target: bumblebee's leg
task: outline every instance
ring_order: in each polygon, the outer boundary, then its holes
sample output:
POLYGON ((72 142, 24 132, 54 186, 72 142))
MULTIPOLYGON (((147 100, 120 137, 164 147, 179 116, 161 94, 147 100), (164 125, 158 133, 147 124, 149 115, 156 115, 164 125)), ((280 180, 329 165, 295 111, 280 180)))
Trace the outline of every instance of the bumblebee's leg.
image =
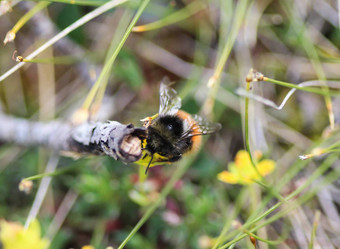
POLYGON ((151 154, 151 158, 145 171, 145 176, 147 174, 148 170, 153 159, 153 154, 151 154))
POLYGON ((151 124, 153 120, 153 118, 151 117, 146 117, 146 118, 139 120, 143 122, 143 126, 144 128, 148 128, 151 124))
POLYGON ((157 118, 159 114, 158 113, 156 114, 151 117, 147 117, 143 119, 139 120, 143 122, 143 126, 144 128, 148 128, 151 124, 153 121, 153 120, 157 118))
POLYGON ((175 162, 181 159, 182 158, 182 154, 177 154, 179 155, 175 155, 168 159, 170 160, 167 161, 171 162, 175 162))

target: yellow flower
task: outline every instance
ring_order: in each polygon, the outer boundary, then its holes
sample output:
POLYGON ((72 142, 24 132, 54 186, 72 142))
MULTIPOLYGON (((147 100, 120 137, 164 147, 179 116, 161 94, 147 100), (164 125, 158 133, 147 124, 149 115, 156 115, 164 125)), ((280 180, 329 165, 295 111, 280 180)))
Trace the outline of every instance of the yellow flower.
POLYGON ((83 245, 81 249, 95 249, 93 246, 89 245, 85 245, 84 247, 83 245))
POLYGON ((33 249, 31 248, 38 249, 44 249, 48 247, 49 243, 48 239, 41 238, 41 232, 39 223, 37 220, 33 220, 27 230, 21 224, 13 222, 8 222, 3 219, 0 223, 0 239, 3 245, 3 249, 33 249))
MULTIPOLYGON (((228 164, 229 171, 224 171, 218 174, 218 179, 224 182, 232 184, 243 184, 245 185, 253 183, 254 180, 258 180, 261 178, 255 170, 251 162, 250 156, 247 151, 242 150, 237 153, 235 158, 235 162, 228 164)), ((275 166, 275 161, 266 159, 256 163, 256 167, 261 176, 265 176, 269 174, 274 170, 275 166)))

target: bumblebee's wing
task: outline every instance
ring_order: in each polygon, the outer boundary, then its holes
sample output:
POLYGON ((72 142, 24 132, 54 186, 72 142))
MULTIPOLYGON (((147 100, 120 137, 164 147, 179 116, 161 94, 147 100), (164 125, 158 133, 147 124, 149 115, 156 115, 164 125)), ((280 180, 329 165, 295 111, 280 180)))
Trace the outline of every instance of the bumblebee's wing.
POLYGON ((222 126, 221 125, 220 123, 213 123, 202 117, 198 115, 193 115, 192 117, 195 122, 195 125, 192 127, 193 131, 191 132, 191 136, 202 135, 206 135, 214 133, 220 130, 222 126))
POLYGON ((174 89, 170 87, 170 82, 168 77, 164 77, 160 85, 160 103, 159 114, 168 114, 172 115, 177 113, 181 106, 181 99, 177 94, 177 93, 174 89))

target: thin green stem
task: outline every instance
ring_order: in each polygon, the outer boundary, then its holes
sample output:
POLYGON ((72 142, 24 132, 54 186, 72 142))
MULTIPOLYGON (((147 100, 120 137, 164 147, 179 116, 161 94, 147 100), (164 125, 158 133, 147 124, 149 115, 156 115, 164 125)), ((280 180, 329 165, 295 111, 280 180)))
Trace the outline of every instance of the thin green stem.
POLYGON ((81 166, 81 164, 77 164, 72 166, 63 168, 49 173, 43 173, 39 174, 24 178, 23 181, 26 180, 24 181, 36 180, 41 179, 45 177, 51 177, 67 173, 67 172, 71 171, 80 166, 81 166))
POLYGON ((166 185, 157 199, 147 210, 143 216, 120 245, 117 249, 122 249, 128 242, 137 232, 142 226, 150 217, 154 212, 161 204, 165 198, 170 192, 173 188, 176 183, 183 175, 191 164, 195 158, 197 154, 194 155, 188 158, 183 159, 182 163, 180 164, 166 185))
POLYGON ((330 151, 338 147, 340 147, 340 141, 337 142, 333 144, 328 147, 324 148, 323 150, 328 152, 329 151, 330 151))
POLYGON ((24 62, 31 63, 49 64, 74 64, 80 61, 82 59, 71 56, 58 56, 60 57, 46 58, 40 58, 30 59, 32 60, 23 59, 24 62))
MULTIPOLYGON (((254 160, 252 156, 250 147, 249 130, 249 99, 247 96, 245 99, 245 141, 246 149, 248 152, 251 162, 252 165, 254 169, 260 178, 263 180, 263 176, 260 173, 257 168, 254 160)), ((246 85, 246 91, 249 92, 250 90, 250 86, 251 82, 247 82, 246 85)))
POLYGON ((102 84, 105 84, 104 81, 107 77, 107 75, 110 71, 115 60, 117 56, 124 44, 132 30, 132 29, 143 12, 150 0, 144 0, 140 5, 135 15, 127 29, 121 40, 117 46, 117 47, 110 58, 105 65, 98 79, 91 89, 85 100, 83 104, 83 109, 88 110, 93 102, 94 98, 97 94, 98 90, 102 84))
MULTIPOLYGON (((264 186, 268 189, 270 189, 265 179, 258 170, 255 162, 252 155, 250 147, 249 130, 249 99, 247 96, 245 99, 245 141, 246 149, 249 155, 251 162, 252 166, 263 183, 262 186, 264 186)), ((284 199, 279 193, 275 191, 273 193, 273 189, 271 189, 270 192, 274 194, 275 198, 276 197, 282 201, 284 201, 284 199)), ((246 91, 249 92, 250 90, 250 86, 251 82, 247 82, 246 85, 246 91)))
POLYGON ((258 240, 268 244, 271 245, 276 245, 282 243, 283 240, 284 242, 284 238, 279 239, 275 241, 271 240, 264 239, 258 236, 252 232, 251 232, 247 230, 242 231, 245 233, 249 236, 251 236, 258 240))
POLYGON ((309 247, 307 248, 312 249, 314 248, 314 243, 316 232, 320 217, 320 213, 321 214, 319 210, 317 210, 314 217, 313 227, 311 235, 310 244, 309 242, 309 247))
MULTIPOLYGON (((268 219, 266 221, 250 230, 251 231, 255 231, 260 228, 269 224, 281 218, 295 208, 300 206, 304 203, 308 201, 310 199, 321 189, 327 184, 329 184, 338 179, 340 175, 340 170, 339 170, 335 172, 331 172, 323 178, 323 181, 316 185, 314 187, 311 191, 305 194, 300 196, 299 198, 293 205, 289 206, 283 210, 282 210, 268 219)), ((336 157, 332 158, 336 160, 336 157)))
MULTIPOLYGON (((128 25, 132 15, 131 10, 127 9, 129 10, 125 10, 124 14, 122 16, 114 34, 114 37, 111 42, 107 55, 105 59, 105 65, 109 62, 111 58, 115 52, 119 43, 119 40, 122 35, 122 29, 124 29, 129 26, 128 25)), ((102 80, 101 86, 99 88, 95 97, 95 99, 92 103, 94 109, 91 109, 91 114, 93 114, 98 111, 101 105, 109 79, 110 74, 108 72, 102 80)), ((111 71, 111 67, 110 69, 109 71, 111 71)))
POLYGON ((211 113, 214 105, 214 101, 218 92, 219 87, 220 83, 220 77, 232 49, 235 42, 243 21, 244 21, 247 8, 248 4, 248 0, 244 0, 242 1, 238 1, 236 8, 232 26, 228 39, 223 49, 222 53, 215 69, 213 75, 209 80, 208 85, 211 89, 210 88, 209 96, 205 103, 204 102, 203 110, 205 114, 211 113))
POLYGON ((227 219, 220 234, 215 243, 212 249, 216 249, 222 242, 224 236, 225 236, 229 229, 231 225, 233 220, 237 217, 237 215, 240 211, 246 200, 248 192, 246 188, 244 188, 238 197, 235 204, 231 215, 228 215, 227 219))
MULTIPOLYGON (((129 0, 111 0, 88 13, 70 25, 50 39, 48 41, 28 55, 25 59, 30 60, 34 58, 41 53, 74 30, 88 22, 98 16, 115 7, 128 1, 129 0)), ((25 65, 25 62, 20 62, 4 73, 4 74, 0 75, 0 82, 4 80, 9 76, 25 65)))
POLYGON ((46 1, 39 1, 34 7, 18 20, 18 21, 11 30, 12 32, 17 33, 24 24, 28 21, 38 12, 43 9, 47 7, 50 3, 46 1))
MULTIPOLYGON (((305 189, 314 181, 326 171, 332 164, 337 158, 334 156, 330 156, 332 157, 328 157, 317 169, 306 181, 303 185, 296 189, 295 191, 285 198, 286 203, 287 202, 289 201, 300 193, 305 189)), ((268 211, 264 213, 265 214, 258 217, 253 221, 249 223, 248 227, 254 223, 262 219, 270 213, 268 213, 269 209, 268 211)), ((272 212, 284 202, 280 201, 270 209, 270 212, 272 212)))
POLYGON ((188 18, 195 14, 204 8, 206 8, 206 5, 202 2, 200 0, 196 0, 186 6, 186 7, 179 10, 160 20, 147 24, 139 26, 134 27, 132 31, 135 32, 141 32, 153 30, 165 27, 166 26, 179 22, 188 18))
POLYGON ((235 42, 242 23, 244 20, 246 12, 248 5, 248 1, 246 0, 242 0, 244 1, 239 1, 236 7, 235 14, 235 19, 234 17, 232 28, 230 32, 230 38, 228 39, 224 48, 221 55, 220 60, 219 60, 213 76, 213 77, 216 81, 220 76, 226 63, 232 49, 235 42))
MULTIPOLYGON (((301 169, 307 165, 308 161, 309 160, 297 160, 290 168, 286 173, 284 178, 275 186, 275 192, 279 192, 280 190, 281 189, 289 184, 289 182, 297 173, 301 171, 301 169)), ((258 211, 253 213, 248 219, 248 223, 258 217, 258 216, 262 211, 268 204, 272 197, 268 196, 260 205, 258 208, 258 211)), ((233 231, 228 233, 228 235, 224 237, 221 241, 226 241, 231 238, 236 237, 236 238, 242 235, 243 234, 237 231, 233 231)), ((316 141, 314 146, 312 147, 317 147, 326 142, 332 138, 327 138, 326 140, 322 139, 320 141, 316 141)), ((278 208, 277 204, 273 205, 273 210, 269 211, 267 215, 271 213, 273 211, 278 208)), ((337 178, 337 174, 334 174, 332 179, 328 181, 333 181, 337 178)), ((288 201, 285 199, 280 201, 284 203, 288 201)), ((271 222, 266 223, 270 225, 271 222)), ((248 226, 244 225, 242 226, 248 228, 246 227, 248 226)), ((302 196, 306 196, 308 195, 304 195, 302 196)))

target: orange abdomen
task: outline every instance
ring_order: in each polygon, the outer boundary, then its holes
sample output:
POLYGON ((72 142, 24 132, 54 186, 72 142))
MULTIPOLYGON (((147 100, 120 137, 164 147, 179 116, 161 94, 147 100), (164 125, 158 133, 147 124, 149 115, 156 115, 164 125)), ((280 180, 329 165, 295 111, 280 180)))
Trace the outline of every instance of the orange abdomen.
POLYGON ((180 110, 179 110, 176 115, 183 120, 186 120, 189 125, 191 132, 192 149, 188 151, 188 153, 196 151, 200 146, 202 141, 200 128, 197 124, 195 120, 193 119, 191 115, 184 111, 180 110))

